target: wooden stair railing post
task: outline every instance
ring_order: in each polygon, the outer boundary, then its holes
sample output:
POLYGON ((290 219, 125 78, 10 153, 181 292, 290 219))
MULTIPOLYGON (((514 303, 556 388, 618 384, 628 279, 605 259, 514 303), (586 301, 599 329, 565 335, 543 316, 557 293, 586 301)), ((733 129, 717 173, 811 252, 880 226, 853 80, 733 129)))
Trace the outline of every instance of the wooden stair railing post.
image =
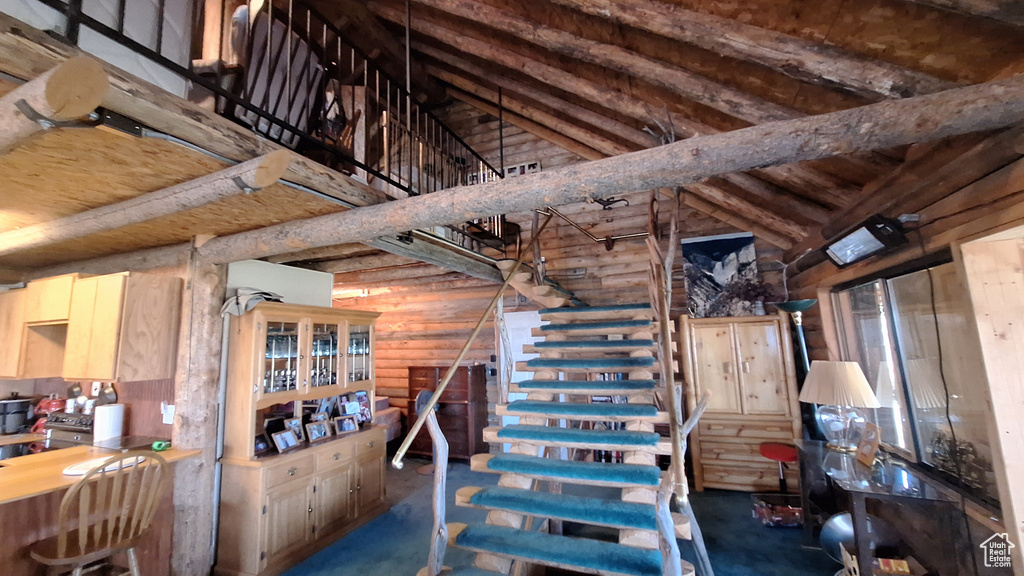
POLYGON ((551 215, 548 215, 531 239, 531 250, 525 250, 521 252, 514 266, 505 278, 504 282, 490 302, 471 334, 441 381, 437 386, 435 391, 403 441, 392 461, 392 466, 397 469, 402 469, 404 457, 412 442, 423 426, 426 420, 426 414, 431 413, 457 370, 458 366, 468 352, 473 342, 486 322, 487 318, 503 295, 505 290, 509 285, 516 272, 532 249, 532 244, 538 242, 541 233, 551 220, 551 215))
MULTIPOLYGON (((434 456, 434 483, 432 504, 434 514, 431 541, 427 567, 427 576, 437 576, 441 573, 449 535, 446 519, 446 481, 448 464, 449 448, 447 441, 438 423, 434 410, 430 409, 427 413, 426 423, 431 439, 434 456)), ((427 404, 427 390, 422 390, 416 400, 417 413, 423 415, 421 408, 427 404)))
MULTIPOLYGON (((681 492, 676 492, 676 501, 682 513, 688 518, 691 535, 690 541, 694 551, 696 573, 700 576, 714 576, 714 574, 700 528, 688 497, 688 488, 685 477, 681 483, 683 488, 681 492)), ((690 416, 682 425, 679 436, 673 439, 673 445, 679 444, 682 452, 685 453, 688 435, 697 424, 700 418, 706 409, 712 394, 710 390, 706 390, 690 416)), ((682 410, 681 404, 678 408, 680 415, 682 410)))

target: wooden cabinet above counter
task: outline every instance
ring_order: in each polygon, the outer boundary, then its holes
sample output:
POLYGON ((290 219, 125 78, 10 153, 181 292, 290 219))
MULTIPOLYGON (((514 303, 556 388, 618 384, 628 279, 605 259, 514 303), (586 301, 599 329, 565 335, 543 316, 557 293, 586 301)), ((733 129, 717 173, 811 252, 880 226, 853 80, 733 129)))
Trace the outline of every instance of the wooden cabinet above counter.
POLYGON ((33 281, 23 289, 0 294, 0 337, 4 351, 0 356, 0 378, 33 378, 62 377, 67 380, 93 380, 115 382, 163 379, 172 377, 175 365, 182 282, 178 277, 126 272, 85 278, 72 275, 33 281))

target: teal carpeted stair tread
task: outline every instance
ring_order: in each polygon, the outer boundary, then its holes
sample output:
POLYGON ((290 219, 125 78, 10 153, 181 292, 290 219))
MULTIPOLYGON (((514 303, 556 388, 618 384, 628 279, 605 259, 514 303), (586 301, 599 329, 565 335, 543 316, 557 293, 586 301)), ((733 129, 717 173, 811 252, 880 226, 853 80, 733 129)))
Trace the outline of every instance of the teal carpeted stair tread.
POLYGON ((620 445, 626 448, 630 447, 657 446, 662 437, 658 433, 621 430, 587 430, 572 428, 562 428, 532 425, 510 425, 502 428, 497 435, 499 439, 510 441, 529 441, 559 443, 590 443, 604 445, 620 445))
POLYGON ((501 556, 532 559, 538 563, 562 566, 573 566, 602 573, 644 576, 661 576, 661 553, 657 550, 650 550, 620 545, 616 543, 554 535, 540 532, 519 530, 507 527, 482 524, 474 524, 466 527, 456 538, 456 545, 473 550, 488 552, 501 556))
POLYGON ((534 457, 516 454, 503 454, 489 458, 487 462, 487 470, 505 473, 516 473, 534 477, 555 477, 567 480, 577 480, 583 483, 604 484, 621 484, 657 487, 661 472, 656 466, 594 462, 581 462, 534 457))
POLYGON ((605 349, 628 348, 642 348, 654 346, 654 341, 649 339, 625 339, 623 340, 579 340, 557 341, 544 341, 536 342, 532 345, 537 348, 544 349, 577 348, 591 348, 600 350, 605 349))
POLYGON ((552 323, 541 326, 541 331, 545 332, 562 331, 605 330, 611 330, 625 328, 636 328, 649 326, 652 324, 651 320, 645 319, 636 319, 634 320, 622 320, 598 322, 574 323, 552 323))
POLYGON ((631 528, 647 530, 657 530, 654 506, 623 501, 619 499, 596 498, 518 489, 497 486, 479 489, 469 499, 469 503, 478 507, 516 512, 534 516, 551 517, 583 523, 622 528, 631 528))
POLYGON ((633 304, 612 305, 604 306, 592 306, 577 308, 566 307, 556 308, 549 308, 540 310, 540 314, 564 313, 595 312, 613 312, 635 310, 650 310, 652 309, 649 303, 635 303, 633 304))
POLYGON ((652 379, 629 380, 601 380, 597 381, 575 380, 555 380, 529 379, 516 384, 521 391, 537 389, 538 390, 580 390, 589 389, 598 392, 605 390, 634 390, 638 391, 653 390, 657 383, 652 379))
POLYGON ((607 417, 638 418, 650 418, 658 416, 658 410, 654 405, 648 404, 581 403, 567 402, 548 402, 528 400, 518 400, 507 404, 506 411, 513 413, 521 413, 554 414, 596 418, 607 417))
POLYGON ((527 361, 527 366, 531 368, 556 368, 583 369, 595 369, 619 367, 630 368, 652 367, 655 363, 655 358, 651 356, 639 357, 603 358, 568 359, 559 359, 537 358, 527 361))

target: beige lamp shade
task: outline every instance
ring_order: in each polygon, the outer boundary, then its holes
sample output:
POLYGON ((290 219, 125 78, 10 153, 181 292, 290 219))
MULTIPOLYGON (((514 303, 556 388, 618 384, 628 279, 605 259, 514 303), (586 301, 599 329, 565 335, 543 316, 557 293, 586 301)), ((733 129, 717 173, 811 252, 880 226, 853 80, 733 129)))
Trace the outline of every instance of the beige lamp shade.
POLYGON ((851 406, 861 408, 880 408, 879 402, 858 363, 841 361, 813 361, 799 397, 800 402, 815 404, 838 406, 851 406))
POLYGON ((910 393, 916 409, 946 408, 946 395, 943 385, 942 376, 937 358, 908 359, 906 367, 910 393))

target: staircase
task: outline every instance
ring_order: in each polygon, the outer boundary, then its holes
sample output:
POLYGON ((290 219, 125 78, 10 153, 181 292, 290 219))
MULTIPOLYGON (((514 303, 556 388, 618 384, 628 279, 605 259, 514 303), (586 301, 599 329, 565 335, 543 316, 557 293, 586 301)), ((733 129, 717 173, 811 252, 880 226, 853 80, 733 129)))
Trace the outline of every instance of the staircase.
MULTIPOLYGON (((590 574, 611 575, 662 576, 665 544, 659 545, 659 500, 663 521, 667 517, 668 483, 654 461, 659 454, 671 454, 671 441, 654 433, 654 424, 668 422, 668 414, 655 407, 655 373, 659 372, 654 337, 658 330, 649 304, 591 307, 542 309, 541 316, 550 323, 534 330, 545 339, 525 349, 541 357, 519 364, 518 370, 534 372, 534 378, 513 385, 510 391, 527 393, 527 398, 496 407, 500 416, 520 416, 519 424, 485 429, 485 440, 495 444, 509 444, 510 451, 499 455, 481 454, 472 457, 472 470, 500 474, 497 487, 463 487, 456 495, 456 505, 489 510, 485 525, 448 524, 448 544, 477 552, 473 568, 450 571, 453 576, 492 576, 496 574, 515 574, 531 565, 549 566, 590 574), (540 521, 544 518, 556 526, 565 521, 600 527, 611 536, 610 541, 551 534, 540 521), (582 496, 561 493, 561 483, 596 487, 582 496), (623 455, 620 462, 591 461, 594 449, 623 455), (592 397, 614 397, 622 402, 591 402, 592 397), (624 375, 622 380, 596 380, 609 373, 624 375), (560 421, 569 421, 569 427, 560 427, 560 421)), ((690 538, 688 518, 675 514, 671 518, 676 538, 690 538)), ((694 567, 682 561, 682 575, 694 574, 694 567)), ((671 549, 678 553, 671 538, 671 549)))

